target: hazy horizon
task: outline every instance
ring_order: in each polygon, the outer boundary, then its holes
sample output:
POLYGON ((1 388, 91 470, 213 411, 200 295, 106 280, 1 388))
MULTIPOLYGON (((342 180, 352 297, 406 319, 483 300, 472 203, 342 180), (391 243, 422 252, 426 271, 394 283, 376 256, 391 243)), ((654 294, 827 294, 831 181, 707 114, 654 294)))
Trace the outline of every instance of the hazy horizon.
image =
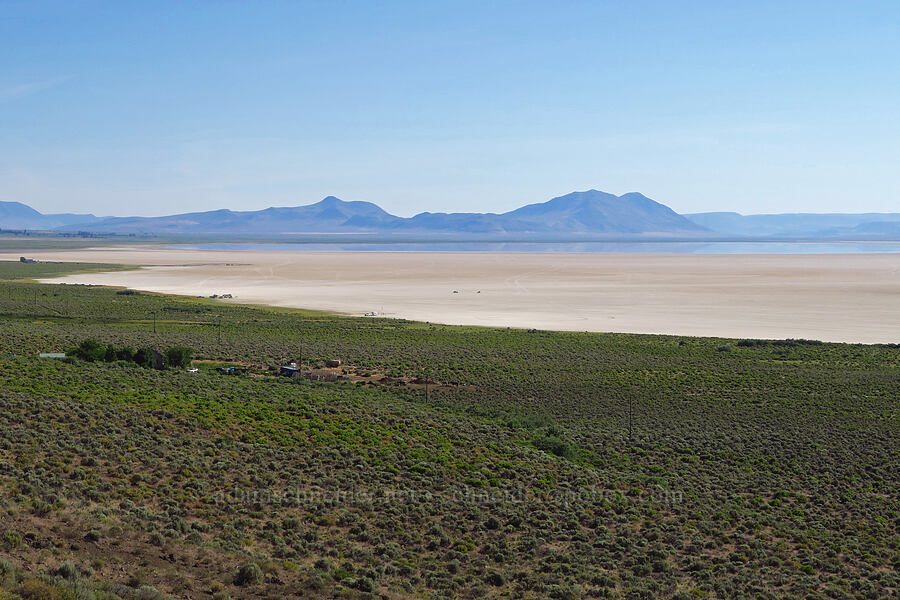
POLYGON ((0 2, 0 49, 7 59, 0 70, 0 200, 22 202, 40 211, 151 216, 226 208, 244 210, 311 204, 328 195, 372 202, 401 217, 422 212, 503 212, 577 190, 638 191, 680 212, 733 211, 743 214, 798 212, 896 212, 900 178, 894 163, 900 152, 900 83, 897 73, 900 45, 894 31, 900 7, 891 1, 860 4, 756 3, 751 7, 699 3, 590 4, 466 3, 444 6, 297 3, 283 5, 0 2))
MULTIPOLYGON (((162 214, 120 213, 101 214, 91 213, 98 217, 154 217, 215 211, 220 210, 229 210, 235 212, 250 212, 264 210, 271 208, 293 208, 314 205, 330 197, 335 197, 344 202, 370 202, 372 201, 342 197, 334 194, 329 194, 321 198, 289 204, 273 205, 250 208, 222 206, 199 209, 194 209, 189 206, 181 208, 174 212, 162 214)), ((784 215, 797 214, 832 214, 836 215, 845 214, 900 214, 900 207, 892 210, 878 211, 851 210, 841 211, 793 211, 762 213, 754 213, 722 210, 700 211, 696 213, 678 213, 687 215, 719 212, 730 212, 748 216, 784 215)), ((425 206, 420 206, 418 211, 407 214, 396 214, 377 203, 372 202, 392 215, 407 218, 423 213, 447 213, 451 211, 437 211, 425 206)), ((527 205, 522 203, 507 210, 497 211, 488 209, 465 211, 452 211, 479 214, 502 214, 527 205)), ((77 214, 82 213, 90 215, 90 211, 68 210, 64 212, 77 214)), ((621 193, 607 192, 619 196, 630 193, 642 193, 636 190, 621 193)), ((22 202, 44 214, 54 214, 47 211, 41 211, 36 207, 22 202)), ((559 195, 535 202, 542 203, 565 194, 559 195)), ((651 199, 665 205, 664 201, 651 197, 651 199)), ((573 190, 565 193, 582 192, 589 190, 573 190)), ((606 190, 597 189, 596 191, 606 192, 606 190)))

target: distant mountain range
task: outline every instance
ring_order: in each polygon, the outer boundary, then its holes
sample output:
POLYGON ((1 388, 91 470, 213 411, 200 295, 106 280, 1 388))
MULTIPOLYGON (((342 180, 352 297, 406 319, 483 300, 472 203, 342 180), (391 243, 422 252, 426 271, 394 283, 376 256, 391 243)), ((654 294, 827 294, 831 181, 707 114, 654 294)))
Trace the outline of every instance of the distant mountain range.
POLYGON ((502 237, 512 235, 570 237, 602 236, 607 237, 657 237, 703 239, 727 237, 731 238, 858 239, 900 239, 900 213, 743 215, 727 212, 703 213, 680 215, 669 208, 639 193, 629 193, 619 196, 595 190, 569 194, 504 213, 423 213, 407 218, 396 216, 369 202, 347 202, 331 196, 311 205, 292 207, 274 207, 256 211, 234 211, 225 209, 157 217, 99 217, 89 214, 43 214, 19 202, 0 202, 0 229, 25 229, 64 232, 85 231, 101 234, 105 233, 151 235, 259 235, 340 233, 473 235, 502 237))
POLYGON ((224 209, 159 217, 114 217, 91 223, 88 228, 93 232, 185 234, 314 233, 377 231, 390 227, 403 219, 389 214, 373 203, 365 202, 345 202, 334 197, 328 197, 312 205, 293 207, 274 207, 256 211, 233 211, 224 209))
POLYGON ((543 203, 529 205, 506 213, 422 213, 410 218, 397 217, 368 202, 347 202, 331 196, 311 205, 248 211, 217 210, 158 217, 120 217, 100 218, 85 214, 81 220, 71 215, 43 215, 19 203, 3 203, 0 207, 0 228, 10 229, 25 228, 70 231, 84 230, 99 233, 165 234, 251 234, 348 233, 423 233, 428 232, 501 235, 512 234, 546 234, 675 235, 694 236, 708 233, 706 229, 677 214, 669 208, 638 193, 625 194, 621 196, 592 190, 568 194, 543 203))
POLYGON ((810 213, 741 215, 733 212, 710 212, 683 215, 689 220, 710 230, 731 235, 746 237, 836 238, 847 237, 890 237, 900 240, 900 213, 868 213, 852 214, 830 213, 818 214, 810 213))

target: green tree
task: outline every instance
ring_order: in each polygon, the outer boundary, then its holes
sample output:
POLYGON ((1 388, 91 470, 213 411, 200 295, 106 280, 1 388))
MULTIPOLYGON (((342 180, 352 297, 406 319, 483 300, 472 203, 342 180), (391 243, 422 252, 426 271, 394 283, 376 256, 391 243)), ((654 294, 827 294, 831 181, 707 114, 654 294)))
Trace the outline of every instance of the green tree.
POLYGON ((154 353, 152 349, 144 347, 146 348, 140 348, 134 355, 133 361, 143 367, 154 367, 154 353))
POLYGON ((190 366, 192 358, 192 350, 189 348, 181 346, 177 346, 168 349, 164 355, 169 366, 181 368, 190 366))
POLYGON ((86 339, 80 343, 78 347, 71 353, 83 360, 92 362, 105 360, 107 348, 95 339, 86 339))

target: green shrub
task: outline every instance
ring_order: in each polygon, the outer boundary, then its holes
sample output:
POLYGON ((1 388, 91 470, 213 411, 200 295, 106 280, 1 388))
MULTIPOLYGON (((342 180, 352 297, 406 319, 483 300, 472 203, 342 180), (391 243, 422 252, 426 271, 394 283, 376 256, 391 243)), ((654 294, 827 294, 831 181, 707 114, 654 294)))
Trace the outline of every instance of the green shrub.
POLYGON ((5 559, 0 558, 0 579, 2 579, 15 574, 17 571, 15 567, 12 563, 5 559))
POLYGON ((56 574, 66 579, 76 579, 79 573, 78 569, 75 564, 71 560, 67 560, 60 565, 57 569, 56 574))
POLYGON ((168 600, 168 597, 152 586, 144 585, 137 589, 136 600, 168 600))
POLYGON ((17 531, 5 531, 0 538, 0 546, 6 551, 21 547, 24 544, 21 536, 17 531))
POLYGON ((255 561, 241 565, 234 579, 234 583, 240 586, 261 584, 264 580, 264 575, 259 565, 255 561))
POLYGON ((567 459, 571 459, 575 457, 575 449, 572 444, 559 437, 554 435, 538 434, 532 440, 532 445, 538 449, 567 459))
POLYGON ((40 499, 32 500, 31 509, 33 514, 39 517, 43 517, 48 515, 52 510, 52 505, 40 499))
POLYGON ((370 593, 374 591, 375 587, 374 581, 367 577, 362 577, 357 579, 355 583, 355 588, 363 592, 370 593))
POLYGON ((74 596, 64 589, 36 579, 28 579, 20 584, 16 591, 19 596, 25 600, 67 600, 74 596))

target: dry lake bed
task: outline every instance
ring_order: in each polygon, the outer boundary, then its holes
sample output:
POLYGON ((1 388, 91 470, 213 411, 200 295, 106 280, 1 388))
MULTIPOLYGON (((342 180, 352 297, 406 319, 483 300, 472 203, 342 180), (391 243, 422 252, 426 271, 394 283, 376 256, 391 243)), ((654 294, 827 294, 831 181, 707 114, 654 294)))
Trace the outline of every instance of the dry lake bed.
MULTIPOLYGON (((868 343, 900 342, 900 253, 838 254, 732 254, 716 255, 565 253, 445 252, 284 252, 194 250, 138 246, 34 252, 29 255, 40 260, 117 263, 143 266, 140 270, 73 275, 48 281, 59 283, 97 284, 184 295, 233 294, 233 302, 316 309, 354 315, 376 312, 385 316, 440 323, 584 331, 650 333, 747 338, 799 338, 868 343)), ((6 253, 0 259, 17 260, 20 253, 6 253)))

